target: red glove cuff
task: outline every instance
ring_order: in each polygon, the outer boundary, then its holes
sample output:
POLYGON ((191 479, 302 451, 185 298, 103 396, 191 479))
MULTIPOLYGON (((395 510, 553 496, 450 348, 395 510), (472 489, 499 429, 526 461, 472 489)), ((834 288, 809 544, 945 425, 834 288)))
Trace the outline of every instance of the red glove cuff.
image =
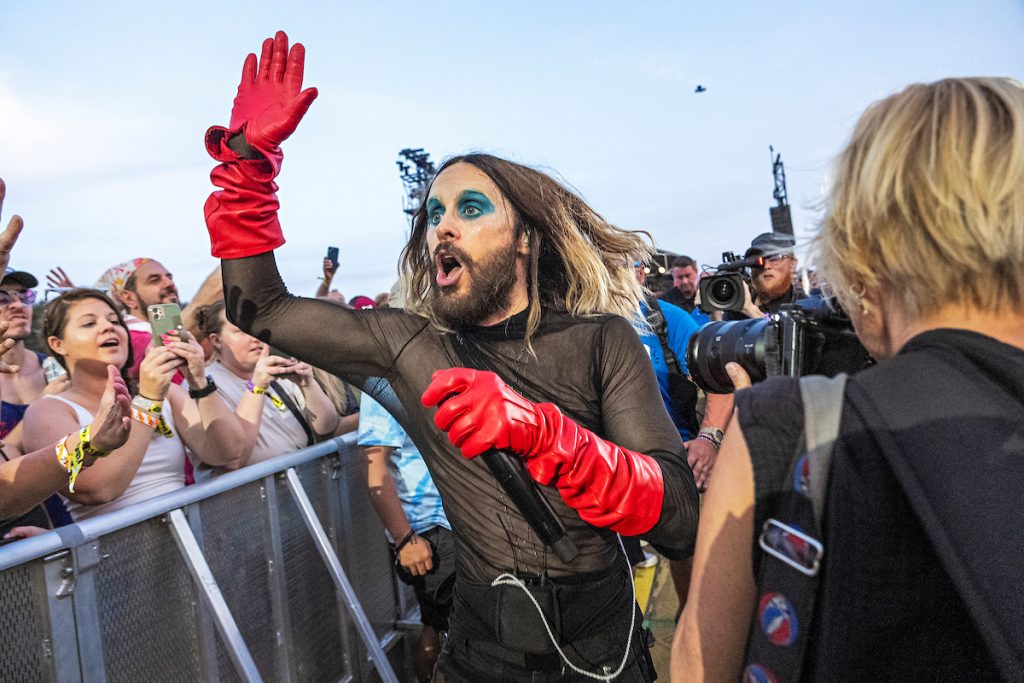
POLYGON ((211 171, 211 182, 222 190, 212 193, 205 204, 204 211, 211 242, 211 252, 214 257, 227 259, 242 258, 268 252, 280 247, 285 242, 277 215, 279 204, 276 196, 277 186, 273 180, 279 171, 283 155, 279 149, 269 152, 260 149, 266 159, 244 160, 226 145, 226 140, 234 133, 222 127, 212 127, 207 132, 205 139, 207 150, 214 159, 223 162, 211 171))

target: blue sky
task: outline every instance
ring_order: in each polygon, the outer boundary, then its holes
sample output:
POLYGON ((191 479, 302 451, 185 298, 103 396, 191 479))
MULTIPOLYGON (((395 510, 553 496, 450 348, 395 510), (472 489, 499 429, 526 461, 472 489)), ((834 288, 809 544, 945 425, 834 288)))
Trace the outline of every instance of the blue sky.
POLYGON ((812 230, 831 161, 866 104, 910 83, 960 75, 1024 75, 1024 3, 1005 0, 843 3, 467 2, 224 3, 52 2, 5 0, 0 8, 0 173, 8 187, 4 219, 18 212, 27 224, 11 263, 41 276, 58 263, 80 284, 89 284, 108 266, 138 255, 158 257, 175 275, 186 299, 214 266, 202 217, 212 163, 200 142, 208 125, 226 123, 244 56, 280 27, 307 47, 306 83, 321 91, 296 135, 286 143, 280 195, 287 245, 277 253, 286 282, 296 293, 312 293, 327 245, 341 247, 341 271, 335 283, 348 297, 388 290, 407 231, 402 188, 394 162, 401 147, 424 147, 438 160, 455 153, 479 149, 552 170, 580 191, 606 218, 624 227, 648 229, 662 247, 714 264, 723 250, 742 251, 752 237, 767 229, 772 186, 768 145, 783 153, 798 235, 812 230))

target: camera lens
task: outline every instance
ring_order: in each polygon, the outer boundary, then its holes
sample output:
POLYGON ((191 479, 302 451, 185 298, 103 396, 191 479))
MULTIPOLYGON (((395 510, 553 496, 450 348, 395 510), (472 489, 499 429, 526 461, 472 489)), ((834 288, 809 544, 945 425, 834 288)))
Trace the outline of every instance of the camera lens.
POLYGON ((704 325, 690 339, 687 351, 687 367, 694 381, 704 390, 713 393, 730 393, 735 389, 724 366, 730 362, 738 362, 746 371, 754 383, 768 377, 768 361, 778 355, 781 342, 779 325, 773 320, 766 317, 741 321, 714 322, 704 325))
POLYGON ((717 302, 726 302, 731 301, 736 294, 736 288, 734 283, 728 279, 720 279, 715 282, 711 288, 712 299, 717 302))

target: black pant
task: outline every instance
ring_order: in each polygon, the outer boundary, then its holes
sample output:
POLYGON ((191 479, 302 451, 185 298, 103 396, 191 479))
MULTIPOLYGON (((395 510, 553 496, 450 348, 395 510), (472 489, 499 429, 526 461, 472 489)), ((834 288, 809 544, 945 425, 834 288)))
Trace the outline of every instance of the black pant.
MULTIPOLYGON (((445 642, 439 664, 447 682, 592 681, 569 668, 551 644, 536 608, 519 587, 472 584, 457 576, 448 638, 445 642)), ((642 617, 635 602, 631 602, 630 577, 624 566, 598 577, 571 577, 567 580, 547 581, 530 589, 548 613, 548 620, 563 652, 575 666, 604 676, 618 669, 626 648, 632 611, 635 617, 629 657, 616 682, 646 682, 657 678, 648 651, 648 631, 642 627, 642 617)))

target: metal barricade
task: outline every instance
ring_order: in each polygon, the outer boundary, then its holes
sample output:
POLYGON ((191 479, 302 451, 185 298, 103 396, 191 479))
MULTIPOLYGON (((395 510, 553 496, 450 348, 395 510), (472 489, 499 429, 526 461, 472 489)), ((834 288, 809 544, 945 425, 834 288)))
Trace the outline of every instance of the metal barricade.
POLYGON ((411 675, 401 656, 405 627, 413 624, 416 606, 394 577, 383 529, 368 499, 362 455, 349 437, 326 442, 119 510, 0 548, 0 632, 6 645, 0 652, 0 681, 136 682, 141 681, 398 681, 411 675))

